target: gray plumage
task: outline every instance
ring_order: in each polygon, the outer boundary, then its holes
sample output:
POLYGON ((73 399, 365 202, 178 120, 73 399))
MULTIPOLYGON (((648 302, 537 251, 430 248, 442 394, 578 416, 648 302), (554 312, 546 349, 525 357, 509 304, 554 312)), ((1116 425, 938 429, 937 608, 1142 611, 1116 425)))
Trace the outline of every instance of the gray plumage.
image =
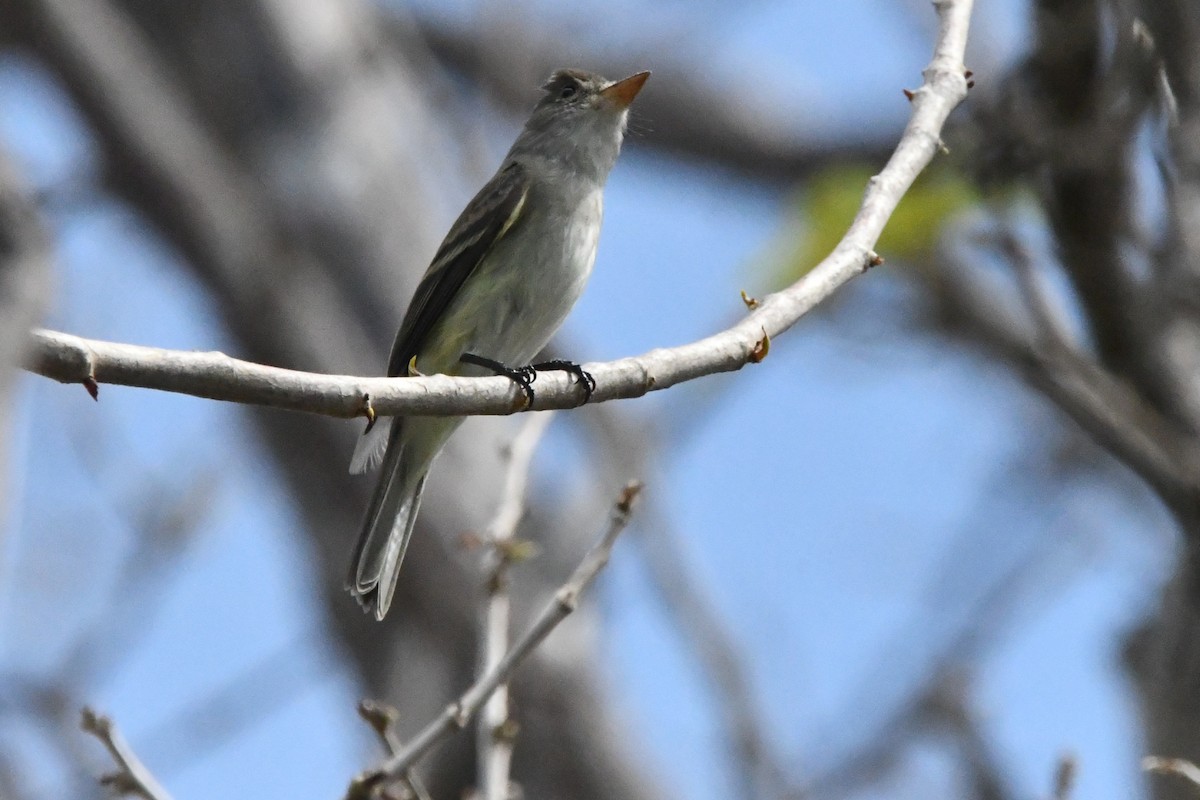
MULTIPOLYGON (((454 223, 415 292, 392 349, 387 375, 408 375, 412 363, 423 374, 482 375, 488 371, 460 363, 460 356, 470 352, 511 366, 524 366, 545 347, 581 294, 594 264, 602 216, 602 187, 619 154, 630 104, 649 74, 642 72, 616 83, 578 70, 559 70, 543 87, 543 96, 494 177, 477 194, 454 223)), ((351 593, 378 619, 383 619, 392 601, 399 569, 412 532, 429 466, 463 418, 384 418, 357 442, 350 472, 364 472, 382 463, 382 472, 364 519, 348 582, 351 593)))

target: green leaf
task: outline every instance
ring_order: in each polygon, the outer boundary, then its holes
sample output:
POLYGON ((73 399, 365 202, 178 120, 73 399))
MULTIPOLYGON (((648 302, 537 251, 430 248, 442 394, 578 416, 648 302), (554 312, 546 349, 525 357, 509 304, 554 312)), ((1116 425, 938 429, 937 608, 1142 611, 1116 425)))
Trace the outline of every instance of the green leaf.
MULTIPOLYGON (((867 183, 874 172, 870 167, 860 164, 844 164, 831 167, 815 175, 797 198, 803 223, 779 269, 779 277, 785 285, 804 275, 831 252, 845 232, 861 204, 867 183)), ((963 210, 978 205, 980 197, 971 183, 950 166, 928 168, 906 194, 888 223, 875 250, 889 263, 916 260, 929 253, 937 242, 944 224, 963 210)))

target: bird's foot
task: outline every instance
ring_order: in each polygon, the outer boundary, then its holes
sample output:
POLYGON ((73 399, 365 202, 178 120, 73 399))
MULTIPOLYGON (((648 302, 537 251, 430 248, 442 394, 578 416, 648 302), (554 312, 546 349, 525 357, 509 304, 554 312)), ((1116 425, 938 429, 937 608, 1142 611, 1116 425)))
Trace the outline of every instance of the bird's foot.
POLYGON ((568 360, 557 359, 532 365, 533 370, 550 371, 566 371, 573 375, 577 381, 584 389, 584 396, 583 405, 589 401, 596 387, 596 382, 593 376, 579 364, 568 360))
POLYGON ((527 406, 532 406, 535 399, 535 393, 532 385, 536 378, 536 370, 533 366, 511 367, 493 359, 471 353, 465 353, 459 358, 460 362, 477 366, 490 370, 494 373, 508 378, 518 385, 527 400, 527 406))

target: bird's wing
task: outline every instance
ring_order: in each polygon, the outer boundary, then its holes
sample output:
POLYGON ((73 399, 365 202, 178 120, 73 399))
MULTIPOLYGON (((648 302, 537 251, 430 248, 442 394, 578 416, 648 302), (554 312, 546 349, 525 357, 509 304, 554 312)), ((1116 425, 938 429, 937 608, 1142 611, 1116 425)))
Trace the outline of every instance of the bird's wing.
POLYGON ((514 162, 504 167, 481 189, 464 210, 448 233, 416 291, 404 319, 392 349, 387 372, 388 377, 407 375, 409 362, 424 346, 429 335, 468 278, 492 248, 513 226, 520 218, 529 189, 529 179, 522 165, 514 162))

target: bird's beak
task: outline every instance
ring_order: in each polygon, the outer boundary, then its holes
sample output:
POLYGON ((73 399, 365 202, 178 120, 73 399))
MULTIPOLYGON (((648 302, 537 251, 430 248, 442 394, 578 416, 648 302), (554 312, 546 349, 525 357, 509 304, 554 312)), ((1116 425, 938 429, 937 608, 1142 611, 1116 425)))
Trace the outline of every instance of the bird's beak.
POLYGON ((622 110, 629 107, 651 74, 649 71, 643 71, 616 82, 610 84, 600 91, 600 95, 606 100, 614 105, 617 109, 622 110))

